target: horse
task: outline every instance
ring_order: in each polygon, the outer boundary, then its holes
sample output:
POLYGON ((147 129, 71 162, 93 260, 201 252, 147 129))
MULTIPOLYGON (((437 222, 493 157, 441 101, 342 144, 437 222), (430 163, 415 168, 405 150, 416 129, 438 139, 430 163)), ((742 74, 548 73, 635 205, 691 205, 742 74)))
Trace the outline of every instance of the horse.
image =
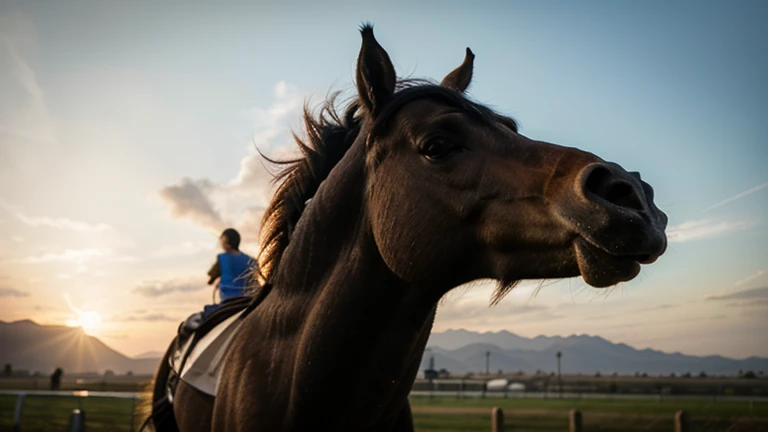
MULTIPOLYGON (((468 47, 463 62, 440 82, 398 79, 388 54, 376 40, 372 26, 364 24, 356 72, 357 97, 340 112, 332 95, 316 115, 304 107, 305 138, 296 138, 301 154, 292 161, 271 161, 283 165, 276 178, 277 188, 261 222, 260 280, 265 282, 254 294, 251 312, 244 318, 229 347, 215 397, 208 396, 180 381, 170 415, 155 419, 156 430, 207 431, 414 431, 408 399, 441 297, 455 287, 484 278, 498 281, 490 303, 496 304, 521 280, 581 277, 592 287, 607 287, 635 278, 643 264, 654 263, 665 251, 667 216, 654 204, 652 187, 637 174, 585 151, 530 139, 520 134, 516 121, 466 97, 472 77, 475 55, 468 47)), ((154 399, 163 397, 168 370, 163 362, 158 371, 154 399)))

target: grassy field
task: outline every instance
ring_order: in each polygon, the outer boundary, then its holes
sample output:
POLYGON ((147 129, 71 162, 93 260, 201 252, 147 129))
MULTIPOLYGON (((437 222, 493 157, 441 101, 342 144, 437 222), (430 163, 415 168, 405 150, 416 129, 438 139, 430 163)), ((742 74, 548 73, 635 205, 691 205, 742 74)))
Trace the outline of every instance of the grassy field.
MULTIPOLYGON (((88 432, 131 432, 131 424, 134 405, 133 400, 93 398, 32 397, 26 397, 24 405, 21 432, 64 432, 67 428, 70 413, 75 409, 82 409, 86 414, 86 424, 88 432)), ((11 431, 16 397, 0 395, 0 432, 11 431)), ((140 423, 137 416, 136 423, 140 423)))
POLYGON ((490 426, 490 409, 496 405, 504 410, 508 431, 568 431, 568 413, 572 408, 582 411, 585 431, 617 432, 646 431, 673 431, 673 414, 679 410, 685 410, 692 418, 692 431, 708 431, 753 432, 768 431, 768 403, 758 403, 736 402, 669 401, 595 400, 488 399, 420 398, 411 398, 417 431, 463 432, 468 431, 488 431, 490 426))
MULTIPOLYGON (((495 405, 504 409, 508 431, 568 431, 568 410, 577 408, 583 412, 585 431, 615 432, 652 431, 673 431, 673 414, 680 409, 687 411, 692 418, 693 431, 710 432, 753 432, 768 431, 768 403, 731 402, 671 401, 665 402, 616 400, 467 399, 415 397, 411 399, 417 432, 438 431, 443 432, 490 431, 490 411, 495 405)), ((131 414, 135 408, 133 401, 95 398, 59 398, 31 397, 26 400, 22 424, 24 432, 65 431, 70 411, 78 408, 86 412, 88 432, 106 431, 131 432, 131 414)), ((0 431, 10 431, 15 397, 0 396, 0 431)), ((142 414, 134 420, 134 427, 144 419, 142 414)))

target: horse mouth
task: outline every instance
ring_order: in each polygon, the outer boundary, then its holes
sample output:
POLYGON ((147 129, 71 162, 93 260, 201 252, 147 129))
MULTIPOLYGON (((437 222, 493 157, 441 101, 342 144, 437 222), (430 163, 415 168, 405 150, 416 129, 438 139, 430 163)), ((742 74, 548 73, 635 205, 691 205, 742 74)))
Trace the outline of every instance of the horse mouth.
POLYGON ((589 241, 583 237, 579 237, 574 242, 574 250, 579 270, 584 280, 590 285, 597 288, 606 287, 631 280, 639 274, 641 264, 648 264, 654 262, 659 255, 642 254, 632 255, 618 255, 610 253, 605 247, 589 241))

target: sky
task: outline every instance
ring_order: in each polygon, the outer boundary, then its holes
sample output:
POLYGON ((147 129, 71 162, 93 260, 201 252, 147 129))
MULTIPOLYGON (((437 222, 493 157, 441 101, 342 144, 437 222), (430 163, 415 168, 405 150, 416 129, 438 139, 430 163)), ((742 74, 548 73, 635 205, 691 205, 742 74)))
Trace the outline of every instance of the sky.
POLYGON ((0 320, 31 319, 43 324, 85 325, 88 332, 128 355, 164 350, 180 321, 212 300, 206 274, 215 257, 218 232, 230 225, 242 230, 246 252, 256 254, 259 217, 271 194, 270 176, 256 150, 279 156, 294 151, 290 130, 300 128, 300 111, 306 100, 314 107, 332 90, 352 91, 361 22, 370 21, 400 76, 441 78, 460 63, 467 45, 477 54, 471 97, 517 119, 527 137, 585 149, 640 173, 656 190, 656 202, 670 217, 668 253, 632 281, 607 290, 590 289, 581 279, 520 285, 497 307, 488 308, 493 284, 484 281, 451 291, 441 305, 434 329, 507 330, 523 336, 591 334, 634 346, 699 355, 719 354, 738 358, 768 355, 768 164, 768 2, 657 1, 639 2, 585 1, 369 2, 229 2, 0 1, 0 320))

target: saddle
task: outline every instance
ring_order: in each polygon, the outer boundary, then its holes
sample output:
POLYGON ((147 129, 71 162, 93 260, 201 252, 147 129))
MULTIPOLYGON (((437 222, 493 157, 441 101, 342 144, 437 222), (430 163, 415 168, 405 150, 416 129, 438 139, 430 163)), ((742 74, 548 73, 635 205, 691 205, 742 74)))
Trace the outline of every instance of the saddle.
POLYGON ((220 307, 206 319, 201 321, 199 314, 193 315, 180 326, 179 335, 176 340, 175 350, 168 360, 171 371, 168 381, 167 389, 168 399, 172 402, 179 380, 183 380, 187 384, 208 395, 215 396, 220 372, 225 353, 244 316, 250 311, 249 306, 253 306, 253 299, 249 297, 241 297, 221 303, 220 307))

